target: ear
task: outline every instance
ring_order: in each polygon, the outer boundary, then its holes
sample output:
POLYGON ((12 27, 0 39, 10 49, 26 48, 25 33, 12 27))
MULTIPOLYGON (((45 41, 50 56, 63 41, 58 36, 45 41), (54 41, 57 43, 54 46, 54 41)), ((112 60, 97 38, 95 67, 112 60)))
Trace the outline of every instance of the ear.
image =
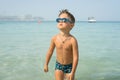
POLYGON ((70 23, 70 28, 73 28, 74 26, 73 22, 71 25, 70 23))

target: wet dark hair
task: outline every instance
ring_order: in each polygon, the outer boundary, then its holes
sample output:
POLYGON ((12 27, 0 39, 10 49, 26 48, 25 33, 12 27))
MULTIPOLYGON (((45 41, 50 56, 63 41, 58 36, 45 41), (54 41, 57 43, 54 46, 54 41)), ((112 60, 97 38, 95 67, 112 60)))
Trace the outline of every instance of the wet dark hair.
POLYGON ((60 10, 60 12, 58 16, 59 16, 64 13, 66 13, 70 19, 71 19, 72 23, 75 23, 75 17, 72 15, 74 14, 72 14, 66 9, 62 10, 60 10))

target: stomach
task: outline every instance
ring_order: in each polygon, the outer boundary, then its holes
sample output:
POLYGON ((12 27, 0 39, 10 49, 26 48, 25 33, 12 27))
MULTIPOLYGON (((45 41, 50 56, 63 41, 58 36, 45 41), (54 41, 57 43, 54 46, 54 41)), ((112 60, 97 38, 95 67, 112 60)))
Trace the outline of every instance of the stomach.
POLYGON ((64 64, 64 65, 73 63, 73 58, 68 56, 67 57, 63 56, 65 57, 57 56, 57 60, 60 64, 64 64))

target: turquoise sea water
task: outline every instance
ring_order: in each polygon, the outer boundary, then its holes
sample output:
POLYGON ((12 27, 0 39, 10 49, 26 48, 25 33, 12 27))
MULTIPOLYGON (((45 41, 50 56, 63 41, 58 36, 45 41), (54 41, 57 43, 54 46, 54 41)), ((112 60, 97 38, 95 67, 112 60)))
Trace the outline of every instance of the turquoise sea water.
MULTIPOLYGON (((56 26, 56 22, 43 22, 39 24, 40 23, 34 22, 0 22, 0 80, 54 80, 54 76, 55 56, 55 51, 54 53, 49 64, 49 70, 48 74, 43 72, 43 67, 45 59, 45 56, 48 49, 51 37, 59 32, 59 31, 56 26)), ((71 34, 72 34, 77 38, 79 46, 79 53, 80 57, 78 66, 76 74, 76 79, 79 80, 120 80, 120 29, 120 22, 101 22, 93 23, 81 22, 77 22, 71 32, 71 34)))

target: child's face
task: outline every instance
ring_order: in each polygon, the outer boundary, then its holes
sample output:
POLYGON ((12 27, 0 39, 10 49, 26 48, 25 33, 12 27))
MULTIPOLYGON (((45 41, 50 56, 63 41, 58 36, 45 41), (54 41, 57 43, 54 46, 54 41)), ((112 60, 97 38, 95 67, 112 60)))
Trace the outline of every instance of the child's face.
POLYGON ((60 20, 58 22, 57 27, 61 30, 72 30, 70 29, 74 26, 72 26, 73 24, 69 22, 71 21, 67 14, 65 13, 64 13, 59 16, 60 20), (68 20, 64 20, 64 18, 66 19, 68 20))

